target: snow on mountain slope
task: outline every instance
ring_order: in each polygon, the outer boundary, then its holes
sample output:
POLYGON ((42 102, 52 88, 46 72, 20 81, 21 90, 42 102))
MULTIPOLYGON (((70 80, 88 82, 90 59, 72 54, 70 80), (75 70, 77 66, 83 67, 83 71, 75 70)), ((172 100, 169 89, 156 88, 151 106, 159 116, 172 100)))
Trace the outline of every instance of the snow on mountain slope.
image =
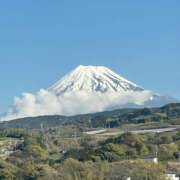
POLYGON ((48 90, 55 93, 55 94, 60 95, 64 93, 79 91, 94 92, 98 92, 102 93, 109 92, 115 92, 113 93, 120 92, 136 92, 143 91, 144 89, 129 81, 115 73, 109 69, 105 67, 101 66, 84 66, 80 65, 76 69, 56 83, 51 87, 48 90))
POLYGON ((35 94, 27 93, 23 93, 21 97, 16 97, 13 106, 9 110, 7 114, 0 119, 2 121, 15 119, 25 117, 31 116, 50 115, 58 114, 59 115, 73 115, 80 114, 91 113, 120 108, 134 107, 139 108, 146 107, 161 106, 173 102, 177 101, 173 99, 168 97, 161 96, 143 88, 127 80, 106 67, 98 66, 78 66, 75 70, 71 72, 56 83, 46 90, 42 89, 35 94))
POLYGON ((84 66, 80 65, 74 70, 68 74, 58 81, 47 90, 59 97, 64 97, 70 101, 75 97, 78 99, 82 99, 78 102, 85 108, 85 110, 81 109, 80 113, 86 112, 86 113, 105 110, 126 107, 145 107, 160 106, 171 102, 175 102, 175 99, 169 98, 171 97, 161 96, 143 88, 117 74, 108 68, 103 66, 84 66), (92 101, 93 98, 96 103, 96 107, 97 105, 96 111, 86 106, 92 101), (97 108, 100 101, 104 104, 100 103, 100 108, 97 108))

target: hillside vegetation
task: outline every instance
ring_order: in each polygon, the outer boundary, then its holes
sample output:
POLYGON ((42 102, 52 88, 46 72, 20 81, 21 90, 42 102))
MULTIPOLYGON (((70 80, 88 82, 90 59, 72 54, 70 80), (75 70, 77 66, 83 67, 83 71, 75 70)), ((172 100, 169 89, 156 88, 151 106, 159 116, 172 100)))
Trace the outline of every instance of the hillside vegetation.
POLYGON ((46 130, 31 130, 31 131, 20 129, 6 129, 0 131, 1 141, 4 141, 9 138, 21 140, 12 154, 0 160, 0 179, 5 180, 31 180, 101 180, 125 180, 129 177, 131 177, 135 180, 144 180, 145 178, 151 180, 164 180, 167 172, 173 168, 173 172, 180 173, 177 164, 175 168, 174 164, 178 162, 180 147, 180 131, 168 132, 160 134, 136 134, 126 133, 116 137, 101 139, 95 136, 91 136, 83 135, 76 127, 67 126, 62 128, 53 128, 46 130), (159 160, 158 164, 152 163, 154 162, 145 159, 157 156, 159 160))
POLYGON ((106 128, 109 127, 111 128, 118 127, 124 124, 131 123, 135 123, 137 124, 142 123, 155 122, 160 123, 166 125, 168 124, 173 125, 179 125, 180 123, 180 103, 175 103, 177 104, 170 104, 160 108, 155 108, 133 109, 123 109, 98 113, 82 115, 73 116, 69 117, 56 115, 50 116, 31 117, 5 122, 0 123, 0 128, 28 128, 34 129, 56 127, 66 125, 75 125, 79 127, 99 128, 100 127, 106 128))
POLYGON ((73 116, 74 117, 56 116, 47 116, 27 118, 15 120, 8 122, 2 122, 0 126, 0 179, 5 180, 117 180, 127 180, 128 176, 135 180, 162 180, 166 179, 166 174, 172 171, 178 175, 180 172, 180 166, 179 162, 180 154, 180 130, 178 125, 180 124, 180 104, 170 104, 160 108, 132 109, 125 109, 92 114, 73 116), (106 134, 88 134, 85 132, 101 130, 105 128, 106 134), (173 127, 171 131, 159 131, 158 127, 173 127), (155 157, 158 158, 159 163, 154 163, 151 159, 155 157), (138 134, 132 130, 140 130, 138 134), (151 131, 154 127, 157 131, 151 131), (144 131, 144 129, 150 129, 150 131, 144 131))

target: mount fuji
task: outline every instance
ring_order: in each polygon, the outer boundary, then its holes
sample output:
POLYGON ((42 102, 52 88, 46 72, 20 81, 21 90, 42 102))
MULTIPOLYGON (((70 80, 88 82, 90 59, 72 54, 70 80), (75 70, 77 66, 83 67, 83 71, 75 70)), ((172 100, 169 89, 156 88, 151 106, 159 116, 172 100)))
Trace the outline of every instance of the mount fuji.
POLYGON ((76 92, 80 91, 93 92, 97 92, 101 93, 112 92, 117 93, 117 92, 121 93, 126 92, 139 92, 144 91, 144 89, 129 81, 119 75, 115 73, 111 70, 105 67, 101 66, 84 66, 80 65, 73 71, 49 88, 49 91, 51 91, 58 95, 60 95, 66 93, 76 92))
MULTIPOLYGON (((83 96, 89 97, 83 106, 87 104, 89 99, 99 98, 99 101, 103 100, 106 105, 101 110, 110 110, 115 108, 128 107, 126 108, 133 107, 156 107, 177 101, 175 99, 165 96, 158 95, 158 94, 144 88, 128 80, 114 72, 110 69, 106 67, 102 66, 84 66, 80 65, 74 70, 68 74, 58 81, 47 90, 57 96, 65 96, 70 97, 71 95, 75 95, 85 97, 83 96), (113 101, 109 101, 110 98, 113 101)), ((96 104, 92 105, 96 107, 96 104)))
POLYGON ((42 89, 35 94, 27 93, 23 93, 21 97, 15 98, 14 104, 5 117, 1 118, 1 120, 10 120, 19 118, 32 116, 53 115, 64 115, 68 116, 73 115, 100 112, 108 110, 112 110, 118 108, 131 108, 154 107, 158 107, 169 103, 178 102, 175 99, 157 94, 138 85, 126 79, 114 72, 108 68, 103 66, 84 66, 80 65, 74 70, 55 83, 55 84, 46 89, 42 89))

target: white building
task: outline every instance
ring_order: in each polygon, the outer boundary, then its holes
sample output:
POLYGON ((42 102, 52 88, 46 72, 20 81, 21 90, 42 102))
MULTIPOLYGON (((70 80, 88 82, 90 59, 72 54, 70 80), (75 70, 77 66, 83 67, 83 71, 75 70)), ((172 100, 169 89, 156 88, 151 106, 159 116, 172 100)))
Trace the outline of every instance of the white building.
POLYGON ((144 159, 144 160, 148 162, 152 162, 156 164, 158 164, 158 158, 156 157, 148 157, 144 159))
POLYGON ((167 174, 167 176, 168 180, 180 180, 179 177, 176 176, 176 174, 167 174))

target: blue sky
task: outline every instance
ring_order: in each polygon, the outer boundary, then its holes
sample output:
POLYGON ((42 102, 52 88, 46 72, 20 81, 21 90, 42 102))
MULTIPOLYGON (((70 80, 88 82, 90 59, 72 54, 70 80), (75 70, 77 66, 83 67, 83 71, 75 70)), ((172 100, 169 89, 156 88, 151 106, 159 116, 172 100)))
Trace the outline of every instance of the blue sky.
POLYGON ((47 0, 36 0, 23 1, 25 0, 13 1, 8 0, 0 2, 0 78, 1 82, 0 95, 0 112, 6 111, 13 101, 14 96, 20 96, 22 92, 35 92, 42 88, 46 88, 60 78, 60 77, 80 64, 87 65, 103 65, 111 68, 130 80, 146 88, 165 95, 169 95, 180 99, 180 2, 177 0, 150 0, 152 1, 136 0, 123 1, 117 0, 93 0, 89 1, 83 0, 55 0, 51 1, 47 0))

